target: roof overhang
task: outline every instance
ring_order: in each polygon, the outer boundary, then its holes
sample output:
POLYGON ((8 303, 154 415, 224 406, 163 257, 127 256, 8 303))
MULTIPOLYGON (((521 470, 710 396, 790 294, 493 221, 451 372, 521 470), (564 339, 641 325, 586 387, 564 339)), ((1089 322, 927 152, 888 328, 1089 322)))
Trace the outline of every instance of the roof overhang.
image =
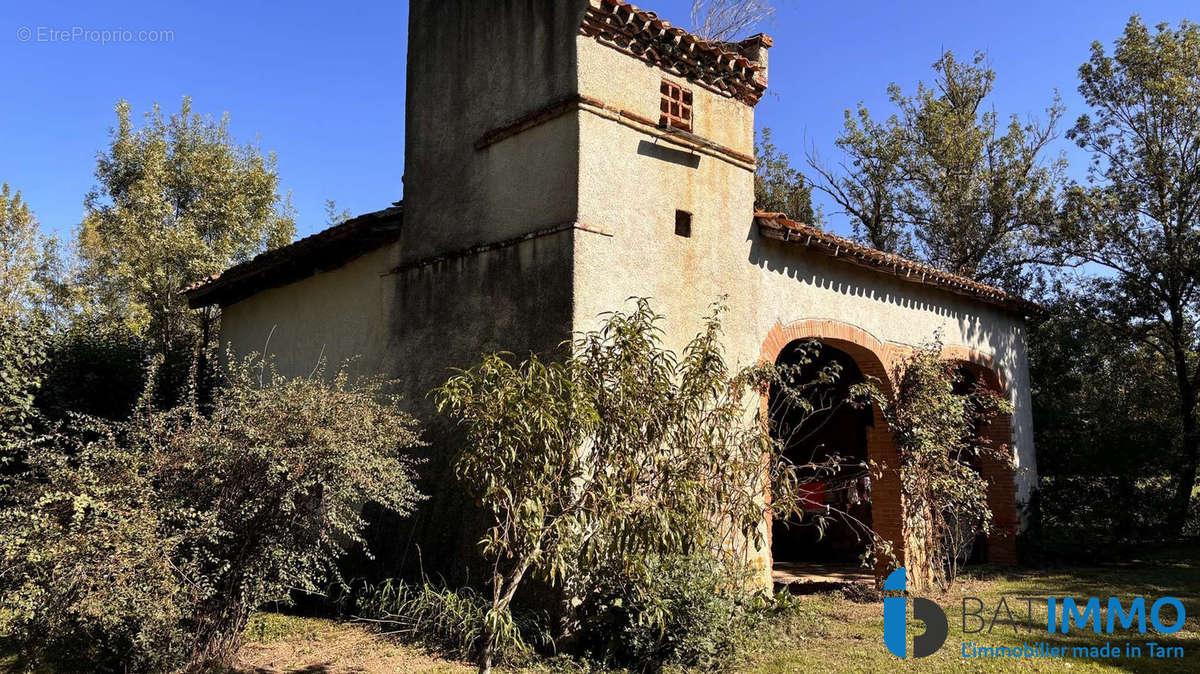
POLYGON ((1042 313, 1046 310, 1040 305, 995 287, 984 284, 916 262, 902 256, 877 250, 847 238, 828 233, 816 227, 792 220, 783 213, 755 212, 754 221, 760 234, 764 237, 803 247, 807 250, 827 256, 837 261, 900 279, 905 282, 932 287, 999 307, 1026 317, 1042 313))
POLYGON ((337 268, 364 254, 399 239, 403 218, 402 205, 398 203, 392 207, 362 215, 285 246, 265 252, 246 262, 234 266, 219 274, 208 277, 182 290, 192 308, 214 305, 226 306, 266 289, 285 285, 310 276, 337 268))

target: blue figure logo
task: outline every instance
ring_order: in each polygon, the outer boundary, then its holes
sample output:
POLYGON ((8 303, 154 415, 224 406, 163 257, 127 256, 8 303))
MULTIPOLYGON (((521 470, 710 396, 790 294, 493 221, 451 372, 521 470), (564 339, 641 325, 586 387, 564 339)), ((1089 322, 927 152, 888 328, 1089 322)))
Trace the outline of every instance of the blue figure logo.
MULTIPOLYGON (((925 632, 913 638, 913 656, 919 658, 928 656, 940 649, 948 636, 948 625, 945 613, 936 603, 924 598, 914 598, 913 618, 924 622, 926 627, 925 632)), ((898 657, 907 658, 906 624, 907 620, 907 599, 903 597, 886 597, 884 601, 884 642, 889 651, 898 657)), ((906 569, 900 568, 891 573, 885 581, 883 590, 906 591, 906 569)))

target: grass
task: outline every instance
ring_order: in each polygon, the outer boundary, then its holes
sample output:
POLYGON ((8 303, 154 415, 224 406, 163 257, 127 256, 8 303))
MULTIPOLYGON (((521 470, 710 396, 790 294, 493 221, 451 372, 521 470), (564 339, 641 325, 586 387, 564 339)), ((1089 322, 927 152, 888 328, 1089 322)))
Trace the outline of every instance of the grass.
MULTIPOLYGON (((824 672, 947 672, 951 671, 1094 672, 1200 672, 1200 549, 1199 545, 1114 565, 1041 571, 984 569, 971 570, 949 593, 929 596, 947 612, 950 632, 943 649, 928 658, 902 660, 891 655, 883 645, 883 608, 881 602, 857 603, 833 593, 806 597, 801 611, 763 634, 761 642, 734 665, 736 671, 757 674, 824 672), (1149 604, 1157 597, 1173 596, 1183 600, 1187 616, 1183 630, 1165 637, 1120 630, 1111 635, 1082 631, 1052 635, 1045 633, 1045 603, 1035 607, 1034 632, 1025 632, 1025 602, 1011 602, 1012 597, 1100 597, 1103 605, 1110 595, 1125 601, 1141 595, 1149 604), (967 635, 965 640, 993 646, 1017 646, 1041 641, 1069 647, 1151 642, 1183 648, 1184 658, 1163 659, 1143 658, 962 659, 962 597, 978 597, 984 601, 988 620, 1001 597, 1009 598, 1015 621, 1002 612, 991 633, 967 635)), ((475 670, 469 663, 448 659, 417 646, 395 642, 360 625, 262 612, 253 618, 235 671, 242 673, 293 672, 411 672, 415 674, 467 674, 475 670)), ((539 665, 520 674, 557 673, 576 669, 563 663, 539 665)), ((14 670, 16 663, 11 654, 0 653, 0 672, 14 670)), ((1174 615, 1168 608, 1161 618, 1170 623, 1174 615)))
MULTIPOLYGON (((1126 671, 1139 672, 1200 672, 1200 545, 1121 564, 1084 569, 1024 570, 973 569, 948 594, 935 593, 929 596, 946 610, 951 631, 943 648, 929 658, 902 660, 891 655, 883 645, 883 614, 881 602, 856 603, 833 593, 808 597, 800 614, 780 624, 734 667, 737 671, 758 674, 829 672, 977 671, 1080 672, 1126 671), (1083 598, 1116 596, 1126 602, 1137 595, 1147 598, 1147 608, 1156 597, 1173 596, 1183 600, 1187 616, 1183 630, 1167 637, 1119 630, 1110 636, 1089 631, 1050 635, 1045 632, 1045 602, 1034 606, 1034 632, 1024 632, 1026 603, 1010 601, 1014 598, 1051 596, 1083 598), (978 597, 985 602, 987 620, 1002 596, 1009 598, 1014 622, 1003 611, 990 634, 967 635, 966 640, 992 646, 1016 646, 1040 641, 1066 647, 1155 642, 1184 648, 1184 658, 1161 659, 1143 658, 983 659, 962 659, 962 597, 978 597)), ((243 656, 243 671, 375 672, 398 671, 432 674, 473 671, 468 663, 445 660, 419 649, 389 641, 358 626, 265 613, 255 618, 248 631, 249 642, 243 656)), ((522 672, 530 674, 561 669, 542 665, 522 672)), ((1169 608, 1161 617, 1169 624, 1173 616, 1169 608)))
POLYGON ((340 623, 325 619, 289 616, 275 613, 260 613, 253 617, 246 631, 247 643, 240 653, 234 671, 239 674, 262 674, 280 672, 328 673, 347 672, 419 672, 425 674, 467 674, 475 670, 464 663, 449 661, 418 647, 396 643, 378 636, 360 625, 340 623))
MULTIPOLYGON (((782 629, 781 646, 755 654, 741 670, 758 674, 793 672, 962 671, 1074 671, 1200 672, 1200 547, 1191 547, 1168 555, 1116 565, 1086 569, 1061 569, 1046 571, 1015 571, 981 570, 972 572, 946 594, 934 593, 930 597, 947 611, 950 633, 942 649, 928 658, 902 660, 891 655, 882 644, 883 622, 882 607, 880 603, 856 604, 829 596, 813 597, 814 611, 782 629), (1000 598, 1070 596, 1080 599, 1096 595, 1104 606, 1111 595, 1122 599, 1127 607, 1131 597, 1145 596, 1148 610, 1155 597, 1173 596, 1183 600, 1187 616, 1183 630, 1166 637, 1119 630, 1110 635, 1084 631, 1053 635, 1045 633, 1046 603, 1034 604, 1034 631, 1026 632, 1026 602, 1009 603, 1015 621, 1002 612, 991 633, 963 635, 963 597, 978 597, 984 601, 988 622, 1000 598), (1151 642, 1184 648, 1183 659, 1150 659, 1144 646, 1142 658, 984 659, 963 659, 959 651, 964 641, 995 646, 1017 646, 1045 642, 1068 647, 1151 642)), ((1161 617, 1169 624, 1173 615, 1169 609, 1161 617)))

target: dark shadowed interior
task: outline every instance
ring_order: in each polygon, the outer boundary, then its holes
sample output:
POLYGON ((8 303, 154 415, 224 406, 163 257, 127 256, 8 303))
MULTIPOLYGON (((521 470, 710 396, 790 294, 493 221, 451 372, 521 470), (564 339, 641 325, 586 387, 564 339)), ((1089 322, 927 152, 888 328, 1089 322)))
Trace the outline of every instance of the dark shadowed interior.
MULTIPOLYGON (((797 382, 811 381, 823 369, 834 363, 841 367, 836 382, 822 386, 805 396, 815 411, 806 415, 800 406, 785 400, 775 385, 770 392, 769 405, 774 437, 785 444, 784 455, 796 464, 819 463, 836 454, 853 463, 866 461, 868 429, 874 424, 870 407, 857 408, 847 402, 850 387, 865 380, 853 357, 841 350, 823 343, 813 363, 804 366, 795 376, 797 382)), ((772 524, 771 546, 774 564, 819 563, 852 563, 857 561, 867 542, 862 532, 871 528, 870 481, 862 467, 849 467, 833 475, 813 476, 815 481, 808 485, 804 515, 775 520, 772 524), (863 527, 850 524, 842 513, 861 522, 863 527), (823 519, 825 527, 817 525, 823 519)), ((785 348, 777 360, 777 365, 798 365, 804 352, 803 342, 797 341, 785 348)))

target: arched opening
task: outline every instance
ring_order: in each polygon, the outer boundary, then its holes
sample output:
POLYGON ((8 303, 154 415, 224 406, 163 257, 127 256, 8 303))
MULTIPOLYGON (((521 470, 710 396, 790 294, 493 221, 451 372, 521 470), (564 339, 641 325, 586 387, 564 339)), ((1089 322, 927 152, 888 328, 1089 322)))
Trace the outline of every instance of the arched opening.
POLYGON ((863 464, 870 459, 871 436, 878 431, 874 408, 850 404, 850 388, 867 380, 862 368, 851 353, 831 343, 797 339, 786 345, 777 356, 776 365, 787 366, 793 386, 807 383, 832 366, 840 373, 834 381, 804 391, 805 406, 784 396, 778 385, 772 387, 767 402, 772 434, 783 446, 784 457, 800 466, 823 464, 836 454, 845 465, 837 471, 804 470, 810 481, 806 486, 802 514, 771 522, 771 555, 777 581, 831 576, 859 580, 870 572, 860 568, 860 556, 870 542, 873 525, 871 478, 863 464))
MULTIPOLYGON (((1015 539, 1017 531, 1014 472, 1010 464, 995 456, 969 457, 969 463, 988 483, 987 500, 992 516, 992 531, 987 537, 976 537, 964 556, 967 563, 988 563, 1011 566, 1016 563, 1015 539)), ((956 373, 955 394, 965 395, 980 386, 1001 396, 1006 392, 995 370, 973 361, 955 358, 956 373)), ((994 448, 1011 453, 1011 414, 1006 414, 976 425, 976 434, 994 448)))

